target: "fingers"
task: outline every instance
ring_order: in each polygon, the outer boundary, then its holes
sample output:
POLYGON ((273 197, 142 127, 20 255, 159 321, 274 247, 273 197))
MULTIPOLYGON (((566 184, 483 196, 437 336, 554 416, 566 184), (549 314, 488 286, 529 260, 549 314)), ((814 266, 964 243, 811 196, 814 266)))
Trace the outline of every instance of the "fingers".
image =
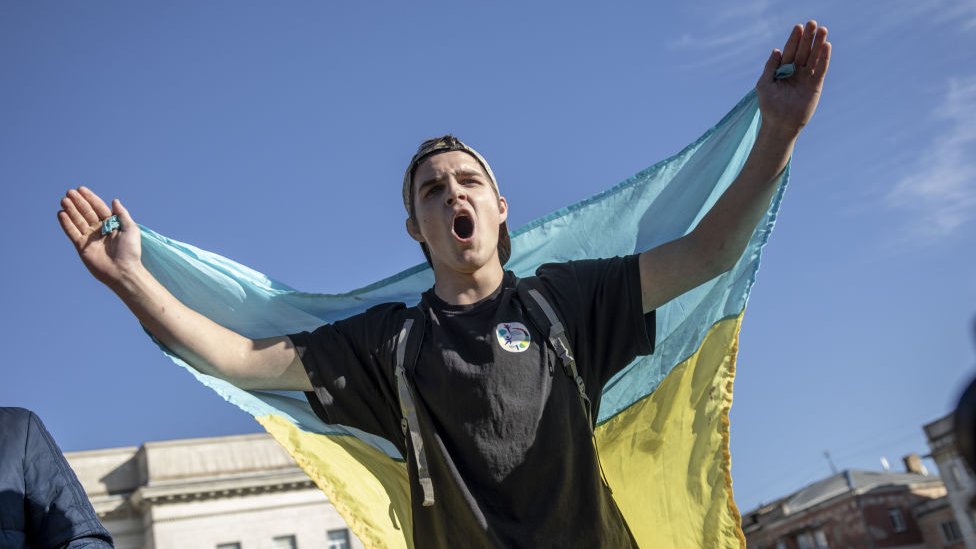
POLYGON ((800 37, 799 46, 794 62, 799 67, 806 66, 810 55, 813 39, 817 31, 817 23, 813 20, 809 20, 800 37))
POLYGON ((58 219, 66 235, 77 245, 90 233, 97 228, 102 221, 112 215, 111 211, 101 198, 89 189, 83 186, 76 189, 69 189, 60 203, 62 211, 58 212, 58 219))
POLYGON ((57 216, 60 224, 67 237, 76 245, 79 245, 83 238, 83 234, 79 230, 68 214, 63 210, 58 212, 57 216))
POLYGON ((807 66, 812 68, 819 62, 820 54, 827 37, 827 27, 818 27, 816 20, 809 20, 805 26, 794 25, 783 51, 782 64, 794 63, 799 67, 807 66))
POLYGON ((814 74, 818 86, 822 85, 822 83, 828 70, 832 47, 831 42, 825 42, 820 50, 815 69, 814 74))
POLYGON ((793 28, 783 50, 782 64, 787 64, 794 63, 801 36, 803 32, 803 27, 797 23, 793 28))
POLYGON ((828 31, 826 27, 822 26, 816 30, 814 37, 810 54, 805 64, 808 68, 813 69, 816 67, 827 39, 827 35, 828 31))
POLYGON ((81 235, 85 235, 91 230, 91 226, 77 209, 73 200, 69 196, 65 196, 60 202, 63 212, 81 235))
POLYGON ((118 215, 122 230, 127 230, 135 228, 136 224, 125 207, 124 207, 119 199, 115 199, 112 203, 112 212, 117 215, 118 215))
POLYGON ((75 189, 70 189, 67 193, 67 197, 73 204, 76 210, 83 218, 89 226, 93 226, 99 223, 100 219, 93 209, 92 206, 85 197, 75 189))
POLYGON ((102 199, 87 187, 81 186, 78 189, 79 194, 87 200, 96 215, 98 220, 102 220, 110 216, 112 212, 102 199))
POLYGON ((758 86, 765 82, 772 82, 775 77, 775 70, 781 65, 782 59, 782 54, 778 49, 774 49, 771 53, 765 65, 759 81, 756 86, 758 86))

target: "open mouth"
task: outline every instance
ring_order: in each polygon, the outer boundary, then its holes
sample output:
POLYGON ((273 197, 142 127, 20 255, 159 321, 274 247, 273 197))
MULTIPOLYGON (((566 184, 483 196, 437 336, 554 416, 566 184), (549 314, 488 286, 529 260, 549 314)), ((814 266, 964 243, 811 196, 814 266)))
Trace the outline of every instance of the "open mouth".
POLYGON ((453 227, 453 232, 460 240, 467 240, 473 235, 474 225, 472 218, 464 214, 461 214, 454 218, 453 227))

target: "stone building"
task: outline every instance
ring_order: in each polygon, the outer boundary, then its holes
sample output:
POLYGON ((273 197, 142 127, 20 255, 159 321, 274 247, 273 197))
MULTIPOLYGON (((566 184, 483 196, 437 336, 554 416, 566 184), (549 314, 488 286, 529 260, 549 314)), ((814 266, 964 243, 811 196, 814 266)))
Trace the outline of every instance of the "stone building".
POLYGON ((952 414, 950 414, 923 426, 931 452, 930 456, 937 465, 940 475, 944 480, 947 491, 947 500, 955 519, 956 528, 961 535, 966 547, 970 549, 976 549, 976 524, 974 524, 974 512, 969 505, 976 494, 976 486, 972 472, 959 453, 956 447, 952 414))
POLYGON ((149 442, 139 447, 117 448, 65 453, 68 461, 77 474, 104 525, 112 533, 118 549, 302 549, 307 548, 358 549, 362 546, 327 499, 284 450, 267 435, 259 434, 156 442, 149 442))
POLYGON ((962 534, 955 519, 948 497, 943 497, 937 499, 924 502, 915 507, 914 513, 924 540, 926 549, 963 549, 965 546, 962 534))
POLYGON ((926 548, 922 529, 915 514, 916 506, 945 496, 945 487, 938 477, 924 475, 919 471, 902 473, 846 470, 814 483, 788 496, 743 515, 743 527, 750 549, 815 549, 856 547, 861 548, 926 548))

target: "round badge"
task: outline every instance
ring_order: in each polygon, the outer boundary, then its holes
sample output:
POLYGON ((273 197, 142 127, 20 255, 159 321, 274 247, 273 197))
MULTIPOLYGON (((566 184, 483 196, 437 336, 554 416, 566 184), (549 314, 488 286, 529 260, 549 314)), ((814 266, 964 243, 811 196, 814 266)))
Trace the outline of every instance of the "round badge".
POLYGON ((507 351, 518 353, 523 352, 529 348, 531 340, 531 336, 525 325, 517 322, 500 323, 496 328, 496 335, 500 346, 507 351))

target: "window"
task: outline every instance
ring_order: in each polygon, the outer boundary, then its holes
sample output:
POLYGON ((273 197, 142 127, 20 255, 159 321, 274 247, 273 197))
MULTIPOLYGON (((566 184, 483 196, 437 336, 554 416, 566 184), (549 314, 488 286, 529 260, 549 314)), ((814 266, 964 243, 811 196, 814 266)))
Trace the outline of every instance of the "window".
POLYGON ((272 545, 273 549, 296 549, 297 547, 296 540, 294 535, 288 535, 284 536, 280 536, 274 537, 272 541, 272 545))
POLYGON ((955 487, 959 489, 965 489, 968 483, 966 477, 965 471, 959 463, 952 463, 950 466, 950 473, 955 487))
POLYGON ((221 543, 216 545, 216 549, 241 549, 241 544, 238 542, 231 542, 229 543, 221 543))
POLYGON ((338 530, 329 530, 327 533, 327 549, 350 549, 349 533, 348 529, 340 529, 338 530))
MULTIPOLYGON (((829 549, 826 534, 821 528, 816 530, 804 532, 798 535, 796 539, 797 545, 799 549, 829 549)), ((785 549, 785 543, 782 548, 785 549)))
POLYGON ((889 518, 894 532, 897 533, 905 532, 907 529, 902 513, 900 508, 889 508, 888 511, 889 518))
POLYGON ((957 542, 962 540, 962 535, 957 523, 953 520, 941 523, 940 525, 945 545, 946 544, 957 542))

